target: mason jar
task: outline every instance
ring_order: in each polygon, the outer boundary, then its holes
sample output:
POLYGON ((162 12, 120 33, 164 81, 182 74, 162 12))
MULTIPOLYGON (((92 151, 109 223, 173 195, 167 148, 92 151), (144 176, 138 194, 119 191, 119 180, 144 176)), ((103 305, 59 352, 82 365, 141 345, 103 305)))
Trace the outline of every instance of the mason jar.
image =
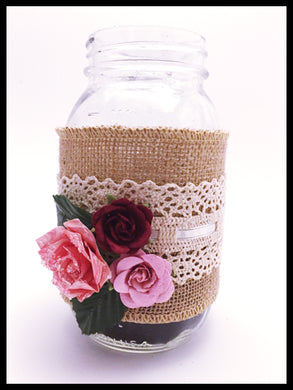
MULTIPOLYGON (((77 206, 93 212, 102 206, 108 191, 119 198, 127 198, 139 203, 147 203, 153 213, 152 234, 149 243, 142 248, 147 253, 154 253, 171 263, 174 292, 168 302, 155 304, 149 307, 129 308, 120 322, 112 327, 90 335, 94 341, 109 348, 131 352, 156 352, 171 349, 186 341, 202 324, 218 293, 223 224, 225 177, 225 155, 228 134, 218 127, 214 106, 204 90, 203 83, 209 75, 203 64, 207 55, 204 38, 195 32, 174 28, 147 26, 122 26, 101 29, 90 35, 86 43, 88 62, 85 72, 89 84, 72 109, 65 128, 57 129, 60 139, 60 169, 58 177, 59 193, 65 195, 77 206)), ((109 256, 106 260, 110 264, 113 259, 109 256)))

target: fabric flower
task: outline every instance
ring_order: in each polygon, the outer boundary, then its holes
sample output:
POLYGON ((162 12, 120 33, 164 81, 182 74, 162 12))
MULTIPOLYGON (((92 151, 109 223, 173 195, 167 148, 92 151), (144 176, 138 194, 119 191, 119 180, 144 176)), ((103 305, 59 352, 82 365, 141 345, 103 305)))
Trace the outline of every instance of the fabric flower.
POLYGON ((153 214, 150 209, 142 205, 137 205, 125 198, 121 198, 113 201, 108 205, 103 206, 93 214, 92 223, 95 229, 97 244, 106 251, 121 254, 132 253, 143 247, 148 241, 151 234, 151 225, 153 214))
POLYGON ((131 255, 122 255, 110 265, 111 275, 111 281, 115 290, 120 293, 120 297, 123 304, 130 308, 147 307, 151 306, 155 303, 162 303, 168 301, 174 291, 174 285, 171 276, 172 268, 170 263, 166 260, 154 254, 147 254, 141 249, 131 255))
POLYGON ((65 296, 71 299, 75 297, 81 302, 85 299, 91 296, 94 292, 98 292, 106 281, 111 276, 109 267, 100 255, 93 233, 78 219, 74 219, 64 223, 65 227, 61 226, 55 228, 38 239, 37 242, 40 248, 39 253, 45 266, 53 271, 53 282, 65 296))

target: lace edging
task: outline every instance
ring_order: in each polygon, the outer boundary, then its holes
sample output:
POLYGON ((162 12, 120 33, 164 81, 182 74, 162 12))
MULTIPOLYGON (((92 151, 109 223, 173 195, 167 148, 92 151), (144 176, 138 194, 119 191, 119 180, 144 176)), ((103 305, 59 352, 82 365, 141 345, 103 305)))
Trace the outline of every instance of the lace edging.
POLYGON ((110 178, 100 181, 93 175, 82 180, 76 173, 70 178, 63 176, 58 178, 58 192, 64 195, 76 205, 93 212, 107 203, 106 195, 110 193, 117 197, 126 197, 138 204, 148 204, 154 215, 152 226, 154 233, 152 242, 145 247, 146 252, 158 254, 172 263, 173 271, 173 279, 177 284, 182 285, 189 279, 199 280, 204 273, 210 273, 212 269, 219 266, 222 240, 222 227, 225 193, 225 180, 224 176, 209 182, 205 180, 198 185, 189 182, 184 187, 173 183, 164 184, 160 186, 149 180, 140 184, 127 179, 118 184, 110 178), (208 226, 215 226, 207 234, 195 236, 191 238, 178 239, 180 231, 208 226))

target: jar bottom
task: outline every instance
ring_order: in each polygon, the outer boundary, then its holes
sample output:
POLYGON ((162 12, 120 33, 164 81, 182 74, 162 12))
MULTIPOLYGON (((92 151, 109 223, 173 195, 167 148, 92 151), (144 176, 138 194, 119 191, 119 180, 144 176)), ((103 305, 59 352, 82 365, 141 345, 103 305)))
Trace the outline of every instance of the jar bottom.
POLYGON ((127 322, 122 322, 103 333, 96 333, 89 336, 93 341, 106 348, 119 351, 137 353, 153 353, 166 351, 175 348, 187 341, 196 330, 198 330, 205 320, 210 308, 209 306, 206 310, 194 317, 183 321, 161 324, 142 324, 127 322))

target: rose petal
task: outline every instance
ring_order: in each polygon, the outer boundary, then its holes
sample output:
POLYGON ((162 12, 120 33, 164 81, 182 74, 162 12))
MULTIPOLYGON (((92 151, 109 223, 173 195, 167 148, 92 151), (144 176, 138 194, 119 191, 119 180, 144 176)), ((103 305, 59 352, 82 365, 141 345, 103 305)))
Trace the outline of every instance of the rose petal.
POLYGON ((143 261, 143 257, 146 253, 141 249, 138 249, 137 251, 131 254, 131 256, 135 256, 140 257, 143 261))
POLYGON ((170 267, 170 275, 171 273, 171 264, 166 260, 161 257, 158 256, 153 254, 146 254, 144 255, 143 256, 143 260, 152 268, 153 268, 159 278, 161 278, 162 277, 164 273, 166 268, 169 269, 170 267))
POLYGON ((147 282, 141 283, 140 283, 135 280, 132 281, 131 286, 132 287, 139 292, 145 292, 147 293, 152 287, 156 282, 156 280, 155 278, 151 278, 153 279, 149 279, 147 282))
POLYGON ((143 263, 143 259, 139 258, 141 257, 133 256, 127 256, 129 257, 125 257, 117 263, 116 270, 117 274, 118 274, 123 271, 127 270, 128 271, 133 267, 136 265, 143 263))
POLYGON ((111 250, 111 248, 110 248, 105 240, 104 228, 101 220, 100 220, 94 225, 96 237, 97 244, 106 251, 110 252, 111 250))
POLYGON ((118 244, 121 242, 128 242, 134 239, 135 235, 135 226, 134 222, 131 217, 129 218, 120 213, 116 216, 112 218, 112 220, 107 221, 107 225, 106 225, 108 230, 107 234, 111 236, 112 241, 116 242, 118 244))
POLYGON ((133 300, 127 292, 127 294, 123 293, 121 293, 120 296, 120 298, 122 302, 126 307, 131 308, 135 308, 139 307, 133 300))
POLYGON ((143 233, 145 225, 146 223, 150 224, 146 221, 146 218, 144 212, 139 209, 138 206, 133 203, 132 203, 127 206, 127 214, 129 218, 131 217, 134 221, 136 229, 137 234, 139 234, 139 235, 143 233))
POLYGON ((109 236, 111 238, 111 242, 116 242, 120 239, 119 238, 116 231, 116 227, 117 221, 116 217, 112 219, 115 221, 108 221, 107 222, 105 225, 105 231, 108 237, 109 236))
POLYGON ((171 283, 173 289, 174 286, 171 276, 167 270, 162 276, 160 279, 159 278, 152 288, 153 293, 158 297, 166 291, 168 291, 171 287, 170 288, 170 283, 171 283))
POLYGON ((109 266, 101 256, 99 252, 97 253, 89 252, 89 261, 91 262, 92 268, 92 272, 94 280, 95 280, 96 288, 99 292, 100 289, 106 281, 106 280, 110 279, 111 275, 111 272, 109 266))
POLYGON ((88 254, 85 248, 84 242, 82 237, 79 233, 71 232, 67 230, 66 231, 66 235, 68 240, 67 245, 72 245, 77 251, 76 256, 79 257, 80 257, 80 255, 84 256, 86 259, 88 256, 88 254))
POLYGON ((113 240, 112 242, 111 238, 106 236, 105 239, 105 243, 108 248, 109 248, 108 251, 111 252, 118 254, 124 254, 129 252, 129 247, 126 245, 122 245, 116 244, 113 240))
POLYGON ((113 201, 112 201, 110 205, 113 206, 113 205, 118 206, 123 206, 123 207, 127 206, 132 203, 129 199, 125 198, 119 198, 121 199, 117 199, 113 201))
POLYGON ((87 283, 83 281, 79 280, 74 283, 67 289, 66 296, 69 297, 71 296, 72 298, 75 297, 81 302, 85 299, 91 296, 96 290, 93 288, 87 283))
POLYGON ((79 233, 84 241, 85 241, 90 245, 92 249, 97 250, 96 241, 91 231, 78 219, 74 219, 66 222, 64 222, 64 225, 69 231, 79 233))
POLYGON ((153 294, 152 291, 146 292, 140 292, 136 290, 133 288, 129 288, 129 292, 131 299, 135 302, 137 306, 135 307, 148 307, 153 305, 156 301, 156 295, 153 294))
POLYGON ((40 249, 41 249, 44 247, 49 244, 51 245, 58 240, 62 239, 63 237, 64 232, 65 228, 62 226, 58 226, 42 236, 36 240, 37 243, 40 249))
POLYGON ((129 276, 129 280, 130 282, 134 281, 141 284, 142 283, 149 280, 152 276, 152 271, 153 270, 149 269, 144 263, 135 267, 134 267, 129 276))
POLYGON ((143 288, 143 283, 151 278, 151 272, 143 265, 145 264, 142 264, 137 266, 131 271, 130 271, 128 279, 128 284, 129 286, 134 288, 138 291, 148 291, 147 289, 143 288))
POLYGON ((129 276, 128 282, 129 286, 130 286, 136 289, 137 291, 142 292, 148 292, 151 287, 156 283, 157 279, 157 277, 154 271, 146 266, 145 264, 140 264, 142 265, 139 265, 133 270, 129 276))
POLYGON ((158 280, 157 276, 155 272, 152 272, 151 274, 151 278, 148 280, 144 282, 143 282, 142 286, 145 290, 149 289, 154 286, 154 285, 157 281, 158 280))
POLYGON ((156 302, 158 303, 162 303, 166 302, 170 299, 174 292, 175 288, 174 289, 174 284, 172 280, 173 279, 169 279, 169 283, 166 287, 165 291, 164 291, 156 298, 156 302))
POLYGON ((116 268, 117 264, 119 260, 119 258, 115 260, 110 264, 111 277, 110 280, 113 285, 113 283, 117 275, 116 268))
POLYGON ((144 213, 146 220, 151 224, 153 217, 153 213, 150 208, 147 207, 143 205, 137 205, 137 208, 144 213))
POLYGON ((157 299, 157 303, 164 303, 169 301, 173 295, 174 293, 174 284, 172 283, 171 282, 170 289, 163 294, 158 297, 157 299))
POLYGON ((92 217, 92 225, 95 226, 96 224, 101 218, 112 210, 112 206, 110 205, 106 205, 102 207, 95 212, 92 217))
POLYGON ((151 227, 148 222, 145 221, 143 226, 143 231, 141 232, 137 231, 135 240, 132 241, 134 242, 129 243, 129 248, 131 248, 135 249, 140 248, 144 246, 148 243, 151 233, 151 227))
POLYGON ((130 240, 134 238, 135 228, 135 226, 134 222, 132 218, 128 218, 121 214, 119 214, 119 218, 120 218, 119 222, 117 223, 115 227, 115 231, 118 235, 120 239, 129 241, 130 240))
MULTIPOLYGON (((65 245, 67 241, 66 236, 65 239, 63 238, 57 241, 53 241, 51 245, 50 243, 44 245, 38 252, 41 257, 43 264, 47 267, 53 271, 55 270, 56 266, 56 262, 60 257, 62 258, 66 253, 64 246, 65 245)), ((64 231, 66 230, 65 228, 64 231)))
POLYGON ((119 273, 115 279, 113 285, 114 288, 117 292, 122 293, 128 293, 129 289, 128 283, 127 279, 129 271, 124 271, 120 273, 119 273))

